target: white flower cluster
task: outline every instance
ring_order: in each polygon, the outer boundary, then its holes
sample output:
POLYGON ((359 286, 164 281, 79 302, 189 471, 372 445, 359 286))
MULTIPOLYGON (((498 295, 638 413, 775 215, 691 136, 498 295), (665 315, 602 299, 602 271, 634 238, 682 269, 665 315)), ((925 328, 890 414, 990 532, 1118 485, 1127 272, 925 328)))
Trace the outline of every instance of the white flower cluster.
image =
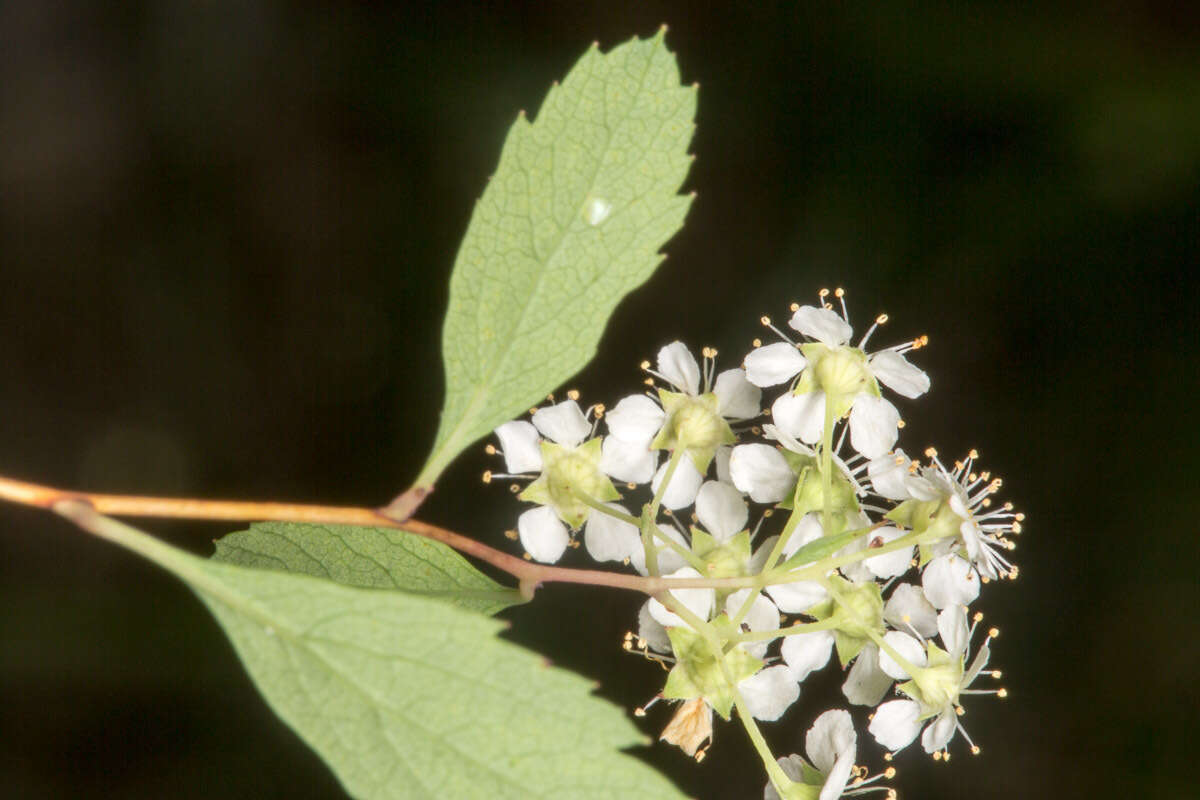
MULTIPOLYGON (((842 690, 849 704, 874 708, 867 731, 889 751, 900 751, 920 736, 923 749, 940 759, 957 732, 978 752, 962 725, 963 696, 1004 691, 970 688, 978 678, 1000 676, 986 669, 992 628, 970 652, 981 615, 968 611, 984 582, 1017 576, 1006 554, 1024 516, 991 501, 1001 482, 975 470, 976 452, 947 469, 930 448, 925 464, 895 448, 902 420, 880 386, 911 399, 927 392, 930 378, 905 357, 928 341, 925 337, 869 353, 866 342, 887 317, 880 315, 855 346, 841 289, 837 311, 823 289, 818 306, 792 306, 791 336, 762 320, 782 341, 755 345, 740 367, 716 372, 714 351, 706 349, 700 362, 678 341, 661 348, 644 393, 624 397, 607 413, 599 406, 581 410, 576 397, 535 410, 530 421, 510 421, 496 430, 507 472, 486 477, 529 481, 518 497, 534 505, 520 515, 515 532, 530 559, 555 563, 580 537, 592 559, 626 563, 642 575, 665 579, 640 612, 638 633, 627 637, 625 647, 672 666, 660 697, 683 703, 661 737, 702 758, 715 712, 727 720, 735 707, 744 726, 780 719, 798 698, 804 679, 836 657, 846 674, 842 690), (649 496, 635 507, 624 495, 641 485, 649 496), (763 389, 777 392, 764 412, 763 389)), ((755 739, 770 777, 765 797, 826 799, 884 789, 872 778, 854 764, 857 738, 847 710, 822 713, 807 736, 808 761, 797 754, 774 760, 755 739)))

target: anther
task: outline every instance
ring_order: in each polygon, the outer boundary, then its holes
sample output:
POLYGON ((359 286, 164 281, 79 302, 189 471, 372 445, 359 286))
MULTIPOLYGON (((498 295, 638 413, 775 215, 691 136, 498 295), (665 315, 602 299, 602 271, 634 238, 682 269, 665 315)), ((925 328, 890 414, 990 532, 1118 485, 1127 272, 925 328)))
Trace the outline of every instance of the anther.
POLYGON ((519 485, 515 484, 509 484, 509 489, 510 493, 517 494, 521 490, 519 485))
POLYGON ((992 627, 994 628, 989 629, 988 634, 988 638, 996 638, 1001 634, 998 628, 992 627))
POLYGON ((523 553, 523 558, 528 561, 532 561, 532 555, 527 552, 523 553))
POLYGON ((819 290, 818 295, 823 301, 830 293, 829 289, 825 288, 819 290))
POLYGON ((789 306, 789 310, 793 312, 793 313, 799 310, 800 307, 798 303, 792 302, 789 306))
POLYGON ((770 318, 765 315, 760 318, 760 323, 764 326, 770 326, 771 322, 770 318))
POLYGON ((487 444, 485 447, 485 453, 490 456, 496 456, 497 450, 493 444, 487 444))
POLYGON ((971 750, 972 755, 979 755, 981 752, 981 748, 977 745, 972 745, 971 750))
POLYGON ((756 338, 752 341, 752 345, 754 348, 758 348, 762 346, 762 342, 761 339, 756 338))
POLYGON ((902 429, 906 426, 905 420, 901 419, 897 421, 897 427, 898 429, 902 429))
POLYGON ((887 323, 889 318, 886 313, 881 313, 875 320, 876 324, 882 325, 887 323))
POLYGON ((840 298, 844 297, 845 293, 844 289, 840 287, 837 287, 834 292, 835 297, 840 298))
POLYGON ((546 396, 547 403, 548 402, 552 404, 556 401, 555 400, 554 395, 555 394, 551 393, 546 396))
POLYGON ((997 697, 1003 699, 1007 697, 1008 695, 1007 689, 1002 688, 997 691, 997 697))
POLYGON ((1002 676, 1002 672, 999 670, 991 670, 991 677, 994 679, 1000 679, 1002 676))
POLYGON ((972 618, 973 622, 977 623, 981 621, 984 616, 982 612, 977 611, 972 618))
POLYGON ((924 456, 931 458, 937 458, 937 450, 933 447, 928 447, 924 452, 924 456))
POLYGON ((883 774, 886 779, 891 780, 896 776, 897 772, 896 768, 890 766, 884 770, 883 774))
POLYGON ((489 484, 492 480, 492 474, 491 470, 485 470, 481 477, 483 484, 489 484))
POLYGON ((633 713, 635 717, 641 718, 646 716, 646 711, 643 707, 639 707, 634 709, 633 713))
POLYGON ((977 449, 973 448, 968 452, 968 457, 973 459, 977 459, 980 457, 977 449))
POLYGON ((508 539, 513 540, 517 540, 519 536, 518 531, 513 529, 509 529, 504 532, 504 534, 508 539))
POLYGON ((654 386, 654 382, 653 378, 647 378, 643 381, 644 385, 652 387, 654 386))
POLYGON ((567 391, 567 397, 571 400, 578 401, 580 396, 579 391, 575 389, 571 389, 567 391))
POLYGON ((651 366, 651 362, 648 360, 644 360, 639 364, 639 368, 643 370, 649 370, 651 366))

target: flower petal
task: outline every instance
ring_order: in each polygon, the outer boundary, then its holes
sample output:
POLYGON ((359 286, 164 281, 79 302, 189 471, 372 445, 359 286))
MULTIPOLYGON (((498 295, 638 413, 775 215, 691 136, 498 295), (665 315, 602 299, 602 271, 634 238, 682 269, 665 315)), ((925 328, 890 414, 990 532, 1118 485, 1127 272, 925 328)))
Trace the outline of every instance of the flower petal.
POLYGON ((698 519, 705 531, 712 535, 717 541, 723 543, 747 527, 748 510, 740 492, 732 485, 715 481, 706 481, 700 488, 695 499, 695 508, 698 519))
POLYGON ((900 417, 895 407, 884 398, 862 393, 855 398, 851 410, 849 420, 852 446, 865 457, 873 459, 885 454, 893 448, 898 437, 900 417))
POLYGON ((590 435, 592 427, 587 421, 575 400, 567 400, 555 405, 538 409, 532 416, 532 423, 542 435, 563 446, 574 447, 590 435))
POLYGON ((645 483, 651 480, 657 466, 658 452, 649 450, 645 442, 630 442, 611 435, 603 438, 600 470, 620 482, 645 483))
POLYGON ((699 394, 700 373, 698 364, 690 350, 680 342, 676 341, 661 348, 657 357, 657 365, 658 373, 680 391, 694 396, 699 394))
POLYGON ((819 308, 812 306, 803 306, 797 310, 789 321, 789 326, 807 336, 832 347, 842 345, 848 342, 853 331, 851 326, 838 314, 831 309, 819 308))
MULTIPOLYGON (((927 662, 927 656, 924 647, 914 638, 908 634, 900 631, 890 631, 884 635, 884 642, 897 652, 902 657, 916 667, 924 667, 927 662)), ((906 668, 899 663, 884 649, 880 649, 878 657, 880 669, 892 678, 898 680, 907 680, 912 677, 906 668)))
POLYGON ((539 506, 522 513, 518 519, 518 529, 520 541, 525 549, 535 560, 545 563, 554 563, 560 559, 569 541, 569 535, 566 526, 559 518, 553 508, 546 506, 539 506))
POLYGON ((774 446, 758 443, 734 446, 729 463, 730 476, 737 489, 747 493, 753 501, 761 503, 776 503, 790 496, 795 486, 797 479, 786 459, 774 446))
POLYGON ((846 786, 850 779, 854 770, 854 751, 849 751, 840 756, 829 771, 819 794, 817 800, 836 800, 842 796, 846 786))
MULTIPOLYGON (((755 598, 743 621, 750 631, 760 632, 778 630, 780 626, 780 614, 774 603, 767 596, 757 593, 755 598)), ((750 595, 752 589, 746 588, 734 592, 725 600, 724 611, 732 620, 750 595)), ((759 642, 749 642, 744 644, 745 649, 757 658, 763 658, 770 642, 764 640, 759 642)))
POLYGON ((915 701, 902 699, 890 701, 879 706, 868 728, 869 731, 880 744, 892 751, 901 750, 913 741, 922 728, 919 719, 920 709, 915 701))
POLYGON ((624 441, 649 444, 661 429, 665 415, 663 409, 650 398, 644 395, 630 395, 620 400, 615 407, 606 413, 605 420, 611 435, 624 441))
POLYGON ((800 690, 798 682, 793 679, 788 669, 780 664, 762 670, 750 677, 739 682, 738 688, 752 716, 763 721, 773 721, 779 719, 788 708, 798 699, 800 690))
POLYGON ((772 418, 776 427, 785 434, 798 438, 802 441, 811 444, 820 441, 824 425, 826 397, 824 391, 814 391, 798 395, 788 392, 779 397, 772 406, 772 418))
POLYGON ((724 418, 737 420, 755 418, 762 413, 761 404, 762 394, 761 389, 747 380, 745 372, 740 367, 718 373, 713 386, 713 391, 718 400, 718 411, 724 418))
MULTIPOLYGON (((667 593, 698 617, 706 621, 710 618, 715 601, 715 590, 708 588, 697 588, 693 589, 674 589, 667 593)), ((667 609, 660 601, 652 598, 649 603, 649 614, 664 627, 683 626, 687 625, 682 618, 667 609)), ((691 567, 683 567, 665 576, 673 578, 699 578, 701 574, 691 567)))
POLYGON ((893 683, 893 679, 879 668, 879 651, 875 644, 867 644, 856 658, 842 687, 843 693, 852 704, 867 706, 875 706, 881 701, 893 683))
POLYGON ((499 440, 504 457, 507 471, 514 474, 542 472, 543 464, 540 448, 540 437, 537 430, 532 423, 522 420, 518 420, 505 423, 495 429, 495 433, 499 440))
POLYGON ((672 647, 665 628, 649 614, 649 600, 640 607, 638 615, 638 635, 640 639, 644 640, 650 649, 660 653, 672 653, 672 647))
POLYGON ((734 483, 730 471, 730 460, 733 447, 729 445, 723 445, 716 448, 714 460, 717 479, 722 482, 729 484, 734 483))
POLYGON ((757 348, 747 355, 744 361, 747 380, 758 387, 770 387, 783 383, 799 373, 807 365, 807 361, 795 346, 788 342, 779 342, 757 348))
MULTIPOLYGON (((795 782, 802 782, 806 763, 802 757, 797 754, 793 754, 786 757, 777 758, 777 763, 788 778, 795 782)), ((780 795, 769 780, 764 789, 763 800, 781 800, 780 795)))
POLYGON ((896 587, 884 608, 884 619, 895 628, 902 629, 910 627, 923 637, 929 638, 937 633, 937 612, 929 602, 920 588, 912 584, 902 584, 896 587))
POLYGON ((829 773, 838 759, 847 753, 851 754, 851 761, 856 748, 856 734, 851 716, 847 711, 838 709, 825 712, 818 717, 807 733, 805 745, 806 753, 816 768, 823 773, 829 773))
MULTIPOLYGON (((781 654, 784 661, 792 672, 793 678, 802 683, 811 672, 824 667, 829 661, 835 639, 833 631, 816 631, 811 633, 792 634, 784 637, 781 646, 781 654)), ((810 747, 809 756, 813 755, 810 747)))
POLYGON ((936 717, 932 723, 927 726, 922 736, 922 745, 927 753, 933 753, 944 749, 953 737, 957 727, 957 719, 953 708, 944 711, 936 717))
POLYGON ((871 356, 868 363, 871 371, 878 380, 901 396, 909 398, 916 398, 928 391, 930 387, 930 379, 925 372, 907 361, 903 355, 891 350, 885 350, 871 356))
MULTIPOLYGON (((672 510, 676 510, 687 506, 693 503, 703 480, 702 476, 693 464, 691 459, 686 456, 680 459, 670 482, 662 498, 662 506, 672 510)), ((670 462, 665 462, 656 472, 651 483, 652 491, 657 492, 665 476, 670 462)))
MULTIPOLYGON (((607 514, 594 511, 589 515, 584 527, 584 543, 589 554, 595 561, 621 561, 632 556, 634 552, 640 545, 640 533, 636 526, 607 514)), ((607 503, 606 506, 617 511, 628 514, 627 510, 615 503, 607 503)))
POLYGON ((891 500, 904 501, 912 497, 908 481, 912 476, 909 470, 912 463, 903 451, 898 449, 891 453, 886 453, 873 459, 868 463, 867 471, 874 493, 891 500))
POLYGON ((942 641, 944 649, 953 656, 960 657, 965 653, 967 647, 969 631, 964 607, 959 605, 953 605, 946 608, 939 613, 937 620, 938 631, 942 641))
MULTIPOLYGON (((913 555, 912 546, 881 555, 864 559, 862 565, 876 578, 886 579, 898 576, 908 571, 913 555)), ((894 527, 888 526, 873 530, 866 539, 872 546, 877 542, 887 544, 902 536, 903 532, 894 527)))
POLYGON ((813 511, 803 516, 796 526, 787 542, 784 546, 782 552, 785 558, 789 558, 793 555, 802 547, 824 536, 824 530, 821 524, 820 515, 813 511))
POLYGON ((778 584, 767 586, 765 590, 775 602, 779 609, 787 613, 803 613, 815 605, 828 599, 828 594, 822 584, 816 581, 799 581, 788 584, 778 584))
POLYGON ((922 580, 924 592, 930 603, 939 610, 954 605, 967 605, 979 596, 980 580, 972 565, 952 552, 934 559, 926 566, 922 580))

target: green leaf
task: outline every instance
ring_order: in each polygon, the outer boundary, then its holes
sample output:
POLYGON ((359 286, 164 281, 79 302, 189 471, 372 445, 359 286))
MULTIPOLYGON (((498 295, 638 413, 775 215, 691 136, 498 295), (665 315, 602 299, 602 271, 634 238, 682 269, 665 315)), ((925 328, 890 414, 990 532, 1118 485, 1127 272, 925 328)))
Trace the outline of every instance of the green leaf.
POLYGON ((477 203, 455 263, 443 333, 446 396, 433 450, 416 486, 430 488, 447 464, 469 444, 537 403, 591 360, 610 313, 623 297, 646 280, 663 258, 658 249, 681 228, 692 197, 677 194, 692 161, 686 150, 692 135, 696 87, 682 88, 675 58, 665 47, 662 31, 650 40, 630 40, 604 55, 593 45, 561 83, 550 90, 534 123, 520 115, 508 133, 496 172, 477 203))
POLYGON ((86 504, 66 501, 55 509, 93 532, 150 559, 191 585, 225 630, 251 676, 273 709, 324 759, 352 796, 374 800, 522 800, 533 797, 592 800, 626 797, 683 798, 659 773, 618 749, 647 743, 620 709, 589 694, 594 685, 577 675, 551 667, 534 653, 495 637, 503 623, 442 601, 402 592, 355 588, 303 575, 250 568, 193 557, 122 523, 99 516, 86 504))
POLYGON ((446 600, 462 607, 490 614, 525 601, 517 590, 503 587, 480 572, 456 552, 443 544, 395 529, 385 528, 268 522, 253 524, 249 530, 230 533, 216 542, 215 560, 250 567, 278 570, 328 579, 346 586, 376 589, 394 589, 446 600))
POLYGON ((816 562, 833 554, 856 539, 866 535, 870 531, 860 528, 829 536, 823 536, 799 548, 779 569, 784 571, 816 562))

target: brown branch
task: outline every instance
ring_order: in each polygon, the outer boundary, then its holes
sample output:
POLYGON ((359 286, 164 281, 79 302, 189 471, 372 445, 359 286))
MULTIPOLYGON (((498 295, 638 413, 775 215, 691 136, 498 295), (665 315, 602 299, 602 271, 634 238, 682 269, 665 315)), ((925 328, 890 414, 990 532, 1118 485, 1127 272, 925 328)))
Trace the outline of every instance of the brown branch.
POLYGON ((97 513, 118 516, 238 521, 263 520, 394 528, 439 542, 487 563, 517 578, 523 592, 529 597, 539 584, 554 582, 595 585, 632 590, 652 595, 670 588, 738 588, 751 585, 747 578, 724 578, 670 579, 540 565, 492 548, 478 541, 441 527, 414 519, 401 522, 387 516, 380 510, 370 508, 265 502, 208 500, 93 493, 67 490, 0 477, 0 500, 47 509, 64 500, 82 500, 91 505, 97 513))

